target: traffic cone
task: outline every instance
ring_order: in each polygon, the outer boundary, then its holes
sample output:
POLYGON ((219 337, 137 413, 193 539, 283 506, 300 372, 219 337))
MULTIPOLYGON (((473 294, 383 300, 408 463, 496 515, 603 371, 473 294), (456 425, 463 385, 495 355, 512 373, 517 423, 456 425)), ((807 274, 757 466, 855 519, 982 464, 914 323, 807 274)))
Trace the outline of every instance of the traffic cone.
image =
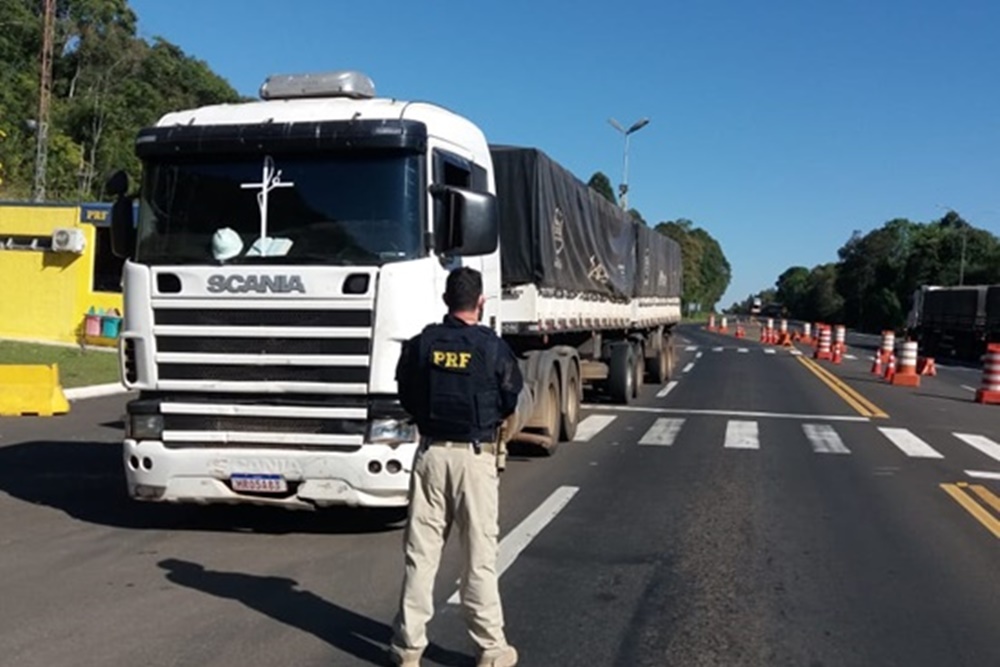
POLYGON ((893 382, 896 376, 896 357, 894 353, 890 353, 886 367, 884 379, 888 382, 893 382))
POLYGON ((839 345, 835 345, 832 350, 832 363, 836 364, 838 365, 842 363, 843 355, 843 351, 839 345))
POLYGON ((937 376, 936 370, 935 359, 931 357, 921 357, 918 364, 918 374, 924 376, 937 376))
POLYGON ((883 369, 882 356, 881 351, 876 351, 873 364, 871 369, 871 373, 875 375, 881 376, 883 373, 883 369))

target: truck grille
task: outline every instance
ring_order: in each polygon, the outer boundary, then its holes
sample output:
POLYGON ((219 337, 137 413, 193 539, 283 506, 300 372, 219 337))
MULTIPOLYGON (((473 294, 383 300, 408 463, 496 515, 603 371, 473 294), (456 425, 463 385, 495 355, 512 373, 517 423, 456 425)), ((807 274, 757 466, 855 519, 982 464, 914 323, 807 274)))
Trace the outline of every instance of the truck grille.
MULTIPOLYGON (((154 306, 154 331, 159 381, 184 383, 183 388, 240 391, 240 384, 245 382, 247 391, 255 390, 253 383, 307 383, 312 391, 341 394, 361 394, 366 390, 369 378, 373 313, 370 303, 359 303, 359 308, 315 307, 269 309, 265 308, 230 307, 224 302, 212 307, 192 307, 188 304, 162 302, 154 306), (226 387, 210 386, 216 383, 226 383, 226 387)), ((282 390, 272 386, 269 390, 282 390)))

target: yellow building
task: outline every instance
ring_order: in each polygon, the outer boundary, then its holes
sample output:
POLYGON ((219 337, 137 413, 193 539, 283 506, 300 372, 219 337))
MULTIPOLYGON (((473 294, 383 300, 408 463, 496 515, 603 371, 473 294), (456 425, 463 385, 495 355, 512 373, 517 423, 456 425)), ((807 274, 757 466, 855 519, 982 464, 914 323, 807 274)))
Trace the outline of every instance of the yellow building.
MULTIPOLYGON (((85 317, 89 310, 122 312, 123 304, 120 289, 121 261, 111 254, 108 221, 110 205, 75 205, 0 203, 0 338, 7 339, 77 343, 84 341, 85 317)), ((105 325, 105 333, 113 333, 115 321, 111 319, 105 325)), ((111 339, 95 340, 88 337, 87 343, 114 343, 111 339)))

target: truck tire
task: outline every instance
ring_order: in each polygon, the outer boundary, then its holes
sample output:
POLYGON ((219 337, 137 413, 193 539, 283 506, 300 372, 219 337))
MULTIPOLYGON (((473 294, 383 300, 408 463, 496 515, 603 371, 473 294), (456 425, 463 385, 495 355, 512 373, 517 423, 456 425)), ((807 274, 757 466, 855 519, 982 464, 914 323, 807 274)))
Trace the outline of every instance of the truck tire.
POLYGON ((638 398, 644 385, 645 373, 645 361, 643 351, 643 345, 636 340, 633 344, 634 370, 633 393, 633 398, 638 398))
POLYGON ((667 382, 670 378, 670 360, 668 348, 662 345, 654 357, 647 359, 646 363, 647 371, 649 375, 650 382, 655 385, 661 385, 667 382))
POLYGON ((575 363, 568 363, 567 378, 565 383, 566 393, 564 399, 560 432, 560 440, 565 442, 573 440, 576 434, 579 421, 580 403, 580 379, 578 367, 575 363))
POLYGON ((629 404, 634 396, 635 370, 634 350, 632 345, 626 341, 611 343, 609 353, 609 371, 607 381, 608 393, 613 401, 620 404, 629 404))
POLYGON ((547 384, 541 395, 541 407, 543 418, 542 434, 550 439, 550 444, 542 448, 545 455, 550 456, 554 454, 558 447, 562 422, 562 407, 560 399, 560 390, 557 376, 554 372, 549 374, 547 384))

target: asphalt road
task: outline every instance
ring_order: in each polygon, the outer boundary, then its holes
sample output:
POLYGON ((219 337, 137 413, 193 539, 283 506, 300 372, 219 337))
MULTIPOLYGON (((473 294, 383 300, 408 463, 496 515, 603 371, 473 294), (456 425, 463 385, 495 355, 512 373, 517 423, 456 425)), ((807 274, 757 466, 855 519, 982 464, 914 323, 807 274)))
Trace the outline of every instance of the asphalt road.
MULTIPOLYGON (((502 556, 510 563, 501 580, 510 639, 521 650, 523 665, 700 666, 1000 665, 1000 538, 989 527, 1000 524, 1000 478, 1000 440, 1000 406, 976 406, 962 384, 976 385, 978 378, 940 374, 917 389, 890 387, 872 377, 862 350, 838 367, 823 363, 848 387, 845 391, 785 348, 768 353, 757 344, 686 327, 675 384, 647 388, 632 407, 589 404, 578 442, 564 444, 553 459, 515 455, 502 482, 502 556), (859 395, 885 418, 844 399, 859 395)), ((28 667, 134 665, 169 666, 382 665, 402 574, 401 532, 389 514, 340 510, 306 514, 248 508, 144 505, 126 500, 117 444, 125 396, 77 402, 63 419, 0 419, 0 664, 28 667)), ((453 548, 442 565, 427 665, 474 665, 458 608, 448 603, 460 570, 453 548)))

